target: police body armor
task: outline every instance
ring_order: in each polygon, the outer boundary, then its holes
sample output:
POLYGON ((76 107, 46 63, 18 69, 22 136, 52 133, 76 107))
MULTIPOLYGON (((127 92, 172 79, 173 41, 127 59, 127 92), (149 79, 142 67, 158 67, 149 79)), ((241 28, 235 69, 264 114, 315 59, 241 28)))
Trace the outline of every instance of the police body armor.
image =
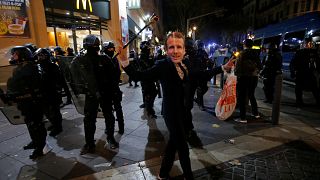
POLYGON ((6 116, 10 123, 16 125, 25 123, 24 119, 24 115, 30 106, 27 104, 34 103, 41 103, 42 99, 41 84, 41 68, 33 62, 29 61, 14 65, 4 66, 0 67, 0 75, 1 79, 0 86, 0 105, 2 113, 6 116))

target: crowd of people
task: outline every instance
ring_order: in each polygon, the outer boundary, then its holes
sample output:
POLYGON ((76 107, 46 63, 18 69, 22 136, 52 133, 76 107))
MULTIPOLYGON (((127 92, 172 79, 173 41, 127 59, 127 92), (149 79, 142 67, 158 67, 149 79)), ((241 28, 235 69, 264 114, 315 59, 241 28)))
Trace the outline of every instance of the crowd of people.
MULTIPOLYGON (((124 133, 125 122, 121 103, 122 99, 122 93, 119 87, 121 72, 121 67, 129 76, 129 86, 141 84, 143 103, 140 107, 145 109, 148 116, 152 119, 158 118, 153 107, 156 96, 162 97, 162 108, 161 112, 169 133, 169 138, 162 161, 158 179, 168 179, 175 157, 175 153, 178 153, 185 179, 193 179, 189 155, 188 141, 195 133, 192 118, 192 110, 194 101, 198 103, 200 109, 204 111, 203 97, 208 89, 207 83, 212 77, 225 71, 230 71, 234 66, 234 71, 237 78, 237 92, 240 115, 236 122, 247 123, 246 107, 250 101, 252 116, 256 119, 260 118, 255 97, 255 90, 257 86, 259 76, 263 77, 264 90, 267 103, 272 103, 276 75, 281 74, 282 58, 275 43, 270 43, 267 48, 267 53, 261 63, 258 53, 252 49, 253 41, 247 38, 243 44, 243 49, 239 56, 232 56, 223 66, 211 67, 208 55, 204 49, 204 44, 200 41, 195 42, 190 38, 185 38, 181 32, 173 32, 168 35, 164 45, 166 53, 165 56, 160 48, 156 56, 152 56, 150 41, 143 41, 140 45, 140 56, 136 55, 135 51, 131 50, 127 59, 120 43, 118 51, 121 56, 117 57, 115 44, 111 41, 100 43, 100 39, 94 35, 89 35, 84 38, 83 43, 84 51, 76 57, 71 47, 67 49, 67 56, 74 57, 71 63, 66 65, 62 58, 66 53, 61 47, 56 47, 53 52, 46 48, 37 48, 31 44, 13 47, 11 51, 10 64, 16 65, 11 78, 7 81, 7 92, 1 92, 1 99, 8 104, 11 100, 17 103, 19 109, 24 117, 32 141, 23 148, 26 149, 35 149, 29 158, 34 159, 43 156, 43 149, 46 143, 47 130, 50 136, 56 136, 63 131, 61 110, 61 105, 71 104, 72 92, 76 97, 80 92, 85 94, 84 111, 84 121, 85 142, 80 154, 95 153, 95 136, 97 112, 102 111, 105 121, 105 132, 107 136, 106 141, 109 148, 114 149, 119 147, 119 143, 114 138, 116 121, 119 127, 119 135, 124 133), (52 125, 46 129, 43 119, 44 114, 52 125), (66 102, 62 103, 62 95, 66 95, 66 102)), ((311 81, 314 72, 319 72, 319 58, 313 50, 302 50, 296 54, 291 66, 292 76, 296 77, 296 88, 297 104, 302 105, 302 91, 305 86, 306 78, 311 81), (306 53, 309 61, 303 61, 299 59, 306 59, 306 53), (308 71, 307 68, 313 68, 314 71, 308 71)), ((320 102, 319 91, 315 86, 310 87, 318 103, 320 102)), ((308 82, 308 85, 317 83, 308 82)))

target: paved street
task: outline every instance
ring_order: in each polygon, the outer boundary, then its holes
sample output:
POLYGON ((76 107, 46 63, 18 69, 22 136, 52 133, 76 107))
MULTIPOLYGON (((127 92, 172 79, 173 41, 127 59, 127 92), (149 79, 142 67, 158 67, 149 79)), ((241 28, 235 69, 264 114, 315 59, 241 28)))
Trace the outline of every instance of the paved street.
MULTIPOLYGON (((238 110, 228 121, 219 121, 213 114, 215 104, 220 93, 220 89, 212 85, 205 97, 206 111, 200 111, 196 104, 193 110, 195 129, 198 135, 190 141, 190 155, 193 169, 196 179, 319 179, 320 175, 318 171, 320 162, 319 150, 320 146, 320 109, 316 105, 311 93, 306 93, 304 98, 308 106, 298 109, 294 106, 294 92, 289 85, 284 85, 279 126, 272 126, 268 121, 271 115, 271 105, 263 103, 263 95, 260 83, 256 92, 259 109, 263 118, 259 121, 246 124, 235 123, 232 119, 238 116, 238 110)), ((111 150, 105 147, 106 139, 104 132, 105 125, 103 119, 97 119, 97 129, 95 137, 97 146, 97 153, 90 155, 79 156, 79 152, 84 143, 83 116, 77 113, 73 105, 69 105, 62 108, 64 132, 54 138, 48 135, 47 142, 53 149, 48 154, 37 161, 31 161, 28 157, 32 150, 23 150, 22 147, 30 141, 28 133, 25 125, 11 125, 0 113, 0 179, 73 179, 155 179, 159 169, 162 154, 168 135, 164 121, 160 113, 161 109, 161 98, 157 98, 155 104, 157 119, 149 119, 139 107, 142 101, 140 88, 129 87, 125 84, 120 87, 124 93, 123 102, 123 107, 125 115, 125 135, 119 135, 116 131, 116 138, 120 143, 119 149, 111 150)), ((178 159, 174 165, 171 175, 180 180, 182 171, 178 159)))

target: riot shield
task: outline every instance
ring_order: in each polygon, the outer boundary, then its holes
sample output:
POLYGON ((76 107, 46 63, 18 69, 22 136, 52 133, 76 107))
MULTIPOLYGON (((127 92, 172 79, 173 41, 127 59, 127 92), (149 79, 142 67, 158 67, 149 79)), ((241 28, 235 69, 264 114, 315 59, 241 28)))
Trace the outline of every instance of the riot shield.
MULTIPOLYGON (((60 56, 58 61, 60 68, 61 71, 66 81, 71 94, 74 105, 76 108, 77 112, 83 115, 84 115, 85 97, 89 90, 90 92, 90 88, 88 85, 88 81, 90 81, 89 77, 88 79, 88 74, 85 73, 81 67, 81 65, 77 65, 77 63, 73 63, 74 56, 60 56)), ((98 111, 97 117, 102 118, 104 117, 101 111, 98 111)))
POLYGON ((23 92, 19 92, 19 94, 12 93, 11 92, 9 96, 7 93, 7 84, 8 80, 12 78, 13 72, 17 67, 16 65, 9 65, 5 66, 0 66, 0 109, 1 111, 11 124, 16 125, 20 124, 24 124, 24 118, 19 109, 18 110, 17 102, 14 101, 14 98, 23 94, 23 92))

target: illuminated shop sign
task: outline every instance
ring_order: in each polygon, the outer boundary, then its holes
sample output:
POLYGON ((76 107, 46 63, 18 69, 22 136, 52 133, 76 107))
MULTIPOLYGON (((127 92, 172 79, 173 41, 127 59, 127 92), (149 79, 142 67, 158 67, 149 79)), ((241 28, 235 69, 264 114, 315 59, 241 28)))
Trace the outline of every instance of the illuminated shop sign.
POLYGON ((77 12, 90 14, 106 19, 110 19, 110 2, 107 0, 43 0, 45 8, 53 8, 67 10, 74 12, 77 12))
POLYGON ((88 3, 89 9, 91 13, 93 12, 92 9, 92 5, 90 0, 77 0, 76 4, 77 2, 76 7, 78 9, 80 9, 80 2, 82 2, 82 6, 83 10, 86 10, 87 8, 86 9, 87 5, 87 1, 88 3))
POLYGON ((26 9, 29 4, 28 5, 28 0, 0 0, 0 37, 15 37, 29 38, 30 36, 29 23, 29 19, 27 14, 26 9))
POLYGON ((129 9, 137 9, 141 8, 141 5, 140 0, 128 0, 127 3, 128 10, 129 9))

